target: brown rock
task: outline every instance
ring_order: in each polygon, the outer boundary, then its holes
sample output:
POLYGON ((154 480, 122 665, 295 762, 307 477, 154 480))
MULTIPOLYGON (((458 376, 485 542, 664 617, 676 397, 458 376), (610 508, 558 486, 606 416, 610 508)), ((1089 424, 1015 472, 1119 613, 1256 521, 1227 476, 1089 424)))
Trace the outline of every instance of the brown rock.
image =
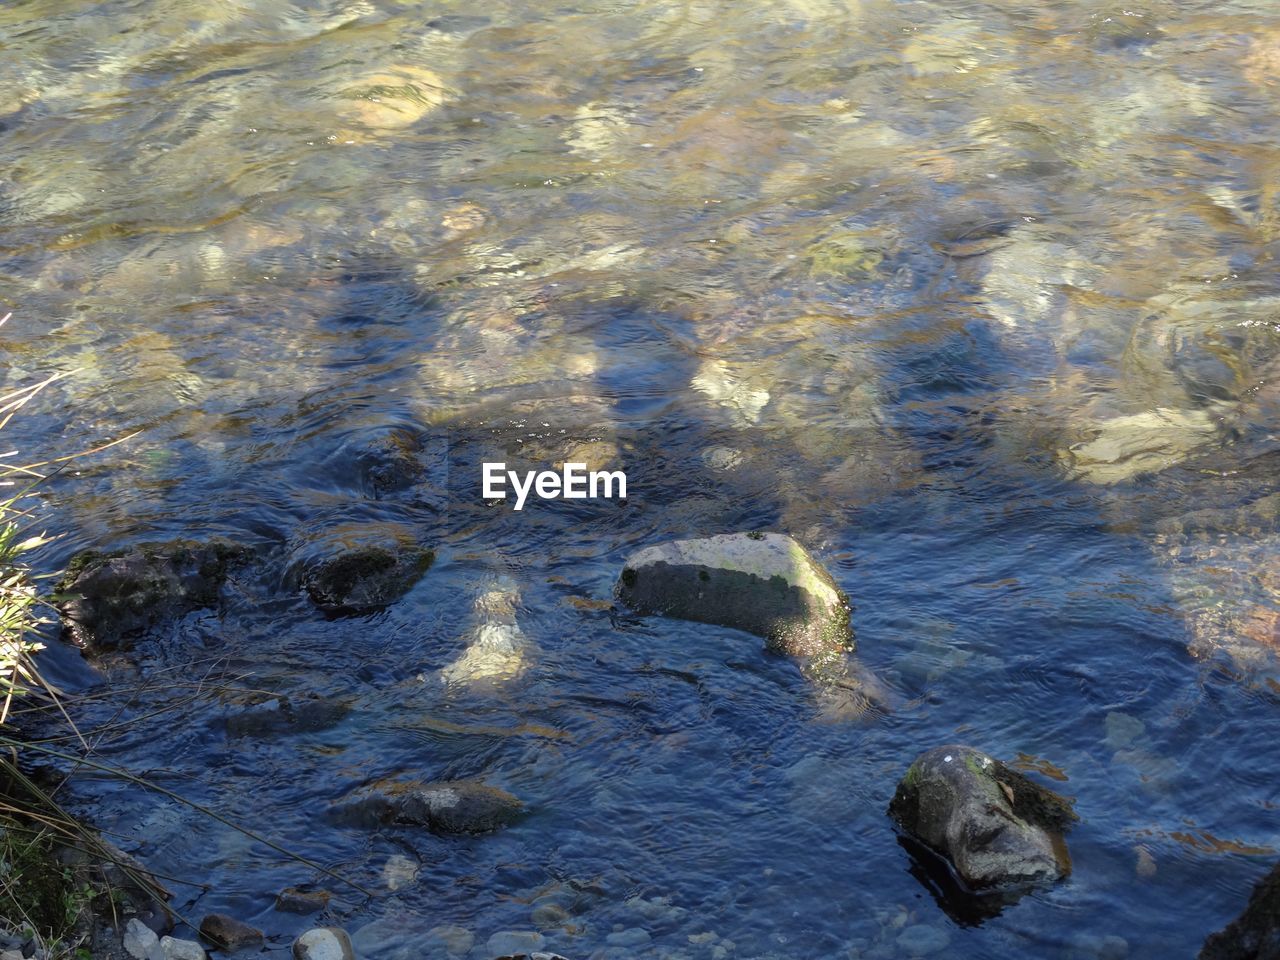
POLYGON ((251 946, 262 944, 264 937, 260 930, 227 915, 214 913, 205 916, 200 925, 200 935, 218 947, 230 951, 235 951, 251 946))

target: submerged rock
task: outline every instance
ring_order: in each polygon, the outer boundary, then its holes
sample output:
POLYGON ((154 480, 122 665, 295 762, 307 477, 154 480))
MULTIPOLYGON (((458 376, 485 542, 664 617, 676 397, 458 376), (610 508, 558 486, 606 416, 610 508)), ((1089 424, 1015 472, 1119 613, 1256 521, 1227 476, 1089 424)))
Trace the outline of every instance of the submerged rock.
POLYGON ((263 944, 263 932, 246 923, 226 915, 214 913, 204 916, 199 928, 200 935, 221 949, 233 952, 246 947, 263 944))
POLYGON ((177 540, 161 543, 146 543, 115 552, 85 551, 74 557, 63 580, 56 587, 56 605, 73 640, 81 646, 97 650, 122 649, 129 640, 161 622, 201 608, 215 606, 231 565, 247 556, 247 549, 218 539, 205 543, 187 540, 177 540))
POLYGON ((768 649, 795 656, 808 656, 853 649, 849 601, 830 576, 797 541, 777 533, 738 533, 659 544, 641 549, 627 560, 615 591, 620 600, 639 611, 741 629, 765 638, 768 649))
POLYGON ((1095 438, 1072 446, 1065 454, 1077 478, 1096 484, 1112 484, 1127 481, 1143 474, 1158 472, 1184 460, 1221 440, 1220 426, 1221 416, 1202 409, 1183 410, 1168 408, 1161 408, 1133 415, 1118 417, 1097 424, 1095 438))
POLYGON ((317 696, 304 696, 296 698, 281 696, 249 707, 226 717, 226 730, 229 737, 266 737, 276 735, 311 732, 328 729, 342 722, 352 708, 350 700, 328 699, 317 696))
POLYGON ((434 561, 434 551, 419 544, 411 530, 396 524, 348 524, 327 530, 296 548, 289 573, 318 607, 330 614, 339 615, 367 613, 381 609, 396 601, 413 587, 434 561))
POLYGON ((1255 886, 1244 912, 1224 929, 1208 937, 1198 955, 1198 960, 1280 960, 1280 865, 1277 866, 1255 886))
POLYGON ((473 606, 476 624, 467 634, 465 650, 457 658, 441 670, 441 679, 448 685, 473 684, 481 681, 498 682, 517 679, 528 668, 533 647, 515 619, 520 596, 516 584, 505 576, 496 581, 477 598, 473 606))
POLYGON ((362 826, 393 825, 420 825, 442 834, 477 834, 495 831, 512 823, 523 813, 524 805, 519 799, 503 790, 473 781, 450 781, 427 783, 382 780, 363 787, 336 804, 333 813, 336 820, 362 826))
POLYGON ((888 810, 904 831, 949 861, 962 881, 973 891, 995 890, 1023 884, 1059 880, 1070 873, 1070 862, 1061 833, 1077 819, 1070 801, 1037 784, 1019 772, 969 746, 947 745, 926 752, 915 761, 897 788, 888 810))
POLYGON ((331 898, 331 894, 325 890, 306 891, 295 887, 288 887, 278 893, 275 902, 276 911, 306 915, 326 909, 331 898))

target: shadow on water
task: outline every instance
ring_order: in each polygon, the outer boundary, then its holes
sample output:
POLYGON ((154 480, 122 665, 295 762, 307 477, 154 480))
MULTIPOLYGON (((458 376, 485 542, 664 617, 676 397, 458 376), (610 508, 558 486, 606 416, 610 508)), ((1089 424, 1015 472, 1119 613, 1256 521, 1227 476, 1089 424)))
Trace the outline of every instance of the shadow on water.
POLYGON ((931 895, 938 906, 953 922, 962 927, 976 927, 999 916, 1005 909, 1017 903, 1025 893, 1015 892, 998 892, 979 894, 969 891, 957 877, 948 863, 928 848, 904 834, 898 834, 898 841, 910 859, 909 871, 931 895))
MULTIPOLYGON (((479 17, 440 2, 317 3, 281 16, 259 1, 209 8, 181 0, 72 8, 36 0, 0 11, 11 97, 0 109, 15 160, 0 189, 0 295, 20 312, 3 330, 9 377, 52 366, 80 371, 7 429, 17 447, 83 449, 141 427, 143 436, 51 478, 45 490, 67 535, 44 558, 51 570, 80 548, 218 533, 254 547, 256 560, 232 576, 219 609, 194 612, 144 638, 76 713, 109 761, 156 778, 379 891, 371 902, 339 899, 323 919, 351 929, 374 960, 423 955, 432 928, 463 927, 472 960, 490 960, 489 936, 553 917, 536 942, 566 956, 733 958, 950 956, 1099 958, 1109 936, 1151 955, 1184 956, 1238 908, 1261 859, 1274 858, 1277 602, 1272 293, 1273 211, 1277 29, 1254 3, 1097 12, 1069 6, 780 0, 727 10, 659 0, 587 10, 496 2, 479 17), (807 544, 854 599, 859 662, 890 708, 832 714, 795 665, 733 631, 622 613, 611 600, 622 558, 648 542, 741 529, 781 529, 807 544), (1080 807, 1070 881, 1011 902, 966 896, 933 858, 898 838, 882 814, 899 776, 924 748, 956 740, 1067 778, 1080 807), (484 839, 328 826, 326 811, 350 790, 381 776, 486 779, 529 803, 527 820, 484 839), (436 549, 434 566, 397 602, 365 616, 326 617, 287 575, 290 562, 328 547, 336 532, 387 534, 436 549), (520 470, 574 460, 627 471, 626 500, 485 503, 479 468, 494 458, 520 470), (1080 474, 1075 449, 1103 437, 1102 454, 1151 441, 1173 445, 1155 474, 1117 463, 1080 474)), ((179 895, 184 911, 236 913, 284 944, 308 922, 272 910, 277 890, 319 878, 215 823, 117 782, 82 778, 78 803, 156 870, 208 881, 179 895)), ((56 674, 76 685, 84 671, 54 657, 56 674)))

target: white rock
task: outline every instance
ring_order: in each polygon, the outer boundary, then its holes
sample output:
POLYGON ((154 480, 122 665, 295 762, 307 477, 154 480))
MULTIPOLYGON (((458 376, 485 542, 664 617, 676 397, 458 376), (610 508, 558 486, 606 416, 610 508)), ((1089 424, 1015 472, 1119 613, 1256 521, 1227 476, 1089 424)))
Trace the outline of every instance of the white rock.
POLYGON ((354 953, 350 937, 341 928, 327 927, 309 930, 297 938, 292 947, 292 953, 295 960, 354 960, 354 953))

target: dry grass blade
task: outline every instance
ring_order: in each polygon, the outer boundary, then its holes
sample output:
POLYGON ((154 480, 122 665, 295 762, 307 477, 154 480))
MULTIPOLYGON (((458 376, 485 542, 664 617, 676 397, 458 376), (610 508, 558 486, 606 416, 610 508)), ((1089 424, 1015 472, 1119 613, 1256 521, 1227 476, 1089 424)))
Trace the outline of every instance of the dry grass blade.
POLYGON ((0 734, 0 746, 21 747, 50 757, 93 769, 148 789, 184 805, 291 859, 358 891, 365 896, 374 897, 373 893, 356 882, 257 833, 223 816, 210 808, 146 779, 119 768, 83 757, 79 757, 49 748, 42 744, 25 744, 0 734))

